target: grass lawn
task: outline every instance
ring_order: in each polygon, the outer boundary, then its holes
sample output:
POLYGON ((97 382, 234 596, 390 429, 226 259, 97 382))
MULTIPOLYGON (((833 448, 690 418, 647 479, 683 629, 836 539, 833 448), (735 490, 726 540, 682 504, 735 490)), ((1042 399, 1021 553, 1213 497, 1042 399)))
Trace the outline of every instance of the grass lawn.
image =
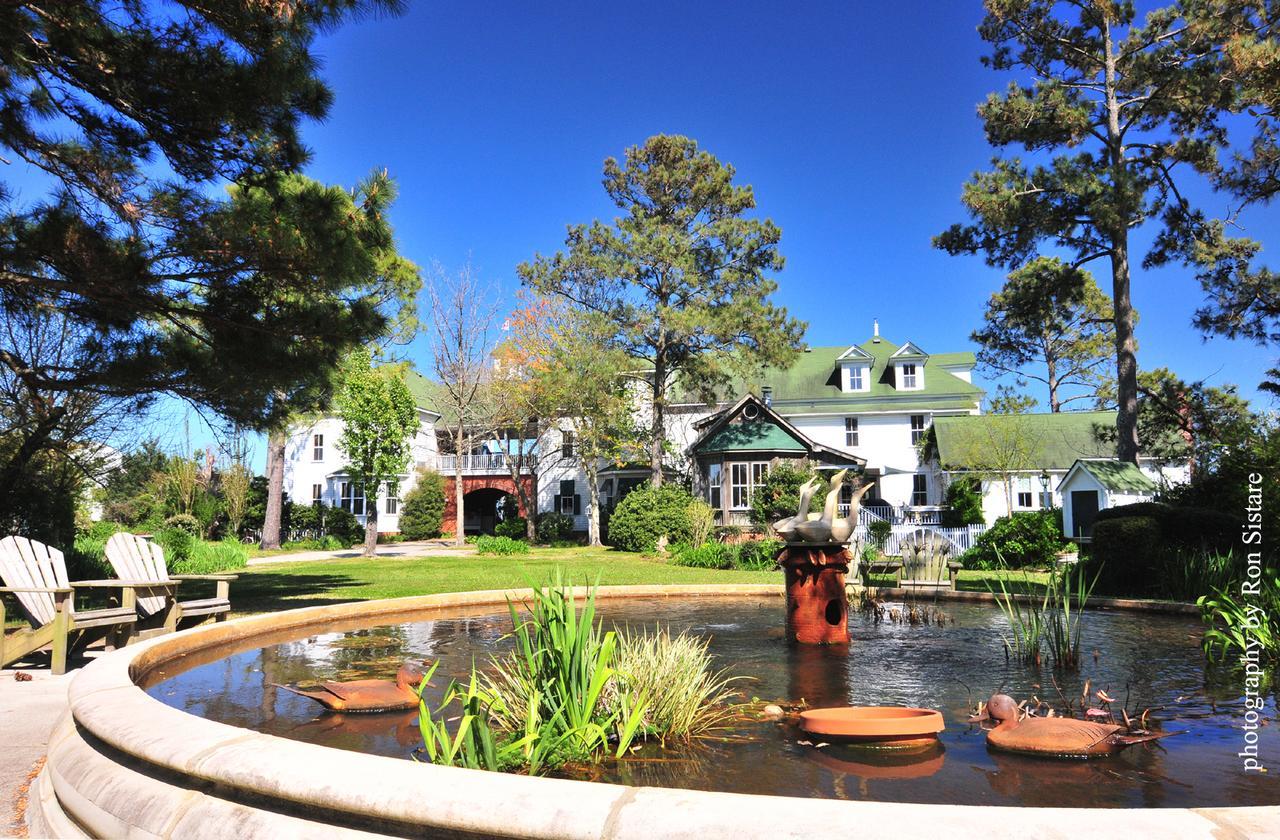
POLYGON ((782 583, 782 573, 709 570, 672 566, 657 558, 619 550, 582 548, 534 548, 529 555, 505 557, 479 556, 432 556, 415 558, 343 559, 258 566, 243 570, 232 588, 232 602, 236 613, 255 613, 351 601, 459 591, 526 587, 529 580, 540 583, 548 579, 554 567, 559 566, 574 584, 594 582, 598 574, 601 585, 705 583, 782 583))

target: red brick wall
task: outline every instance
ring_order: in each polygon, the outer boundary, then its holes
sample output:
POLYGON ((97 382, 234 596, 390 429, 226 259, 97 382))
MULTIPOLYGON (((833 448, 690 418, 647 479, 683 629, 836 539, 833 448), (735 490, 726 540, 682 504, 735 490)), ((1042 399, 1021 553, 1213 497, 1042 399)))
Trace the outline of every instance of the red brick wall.
MULTIPOLYGON (((463 477, 463 495, 479 489, 496 489, 516 496, 519 502, 519 496, 516 492, 515 485, 510 476, 498 475, 475 475, 463 477)), ((447 533, 457 533, 457 515, 453 475, 445 475, 445 504, 442 522, 442 530, 447 533)), ((530 499, 536 500, 536 483, 533 476, 523 476, 521 480, 530 499)), ((531 514, 521 505, 519 511, 520 515, 528 518, 531 514)))

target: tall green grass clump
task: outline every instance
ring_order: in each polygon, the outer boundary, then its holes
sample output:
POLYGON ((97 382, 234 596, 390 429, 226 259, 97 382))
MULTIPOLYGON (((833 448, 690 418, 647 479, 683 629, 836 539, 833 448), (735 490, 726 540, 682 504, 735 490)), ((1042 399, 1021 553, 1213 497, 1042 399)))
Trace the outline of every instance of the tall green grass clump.
POLYGON ((191 544, 186 558, 169 564, 171 574, 214 574, 242 569, 246 567, 249 555, 248 547, 231 537, 217 542, 195 540, 191 544))
POLYGON ((530 550, 529 545, 525 542, 505 536, 497 536, 481 535, 475 539, 475 546, 478 554, 504 556, 528 554, 530 550))

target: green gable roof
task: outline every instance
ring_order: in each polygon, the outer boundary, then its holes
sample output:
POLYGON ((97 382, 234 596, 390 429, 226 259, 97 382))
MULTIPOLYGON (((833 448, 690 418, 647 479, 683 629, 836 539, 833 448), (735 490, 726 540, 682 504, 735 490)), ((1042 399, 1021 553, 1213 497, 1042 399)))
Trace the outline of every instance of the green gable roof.
POLYGON ((700 453, 754 451, 808 452, 805 444, 795 439, 790 433, 768 420, 749 420, 738 423, 726 424, 697 446, 696 451, 700 453))
POLYGON ((1109 459, 1101 460, 1081 459, 1078 463, 1080 468, 1087 472, 1108 490, 1121 493, 1154 493, 1158 491, 1157 484, 1132 463, 1109 459))
MULTIPOLYGON (((720 394, 731 399, 745 393, 762 393, 764 387, 772 388, 773 407, 784 415, 806 410, 837 412, 867 410, 972 410, 983 396, 983 389, 948 372, 944 366, 973 366, 976 362, 973 352, 931 354, 919 370, 923 377, 923 389, 913 391, 899 391, 893 383, 893 362, 889 359, 900 346, 883 339, 878 342, 870 339, 857 346, 871 357, 870 391, 847 394, 841 390, 839 357, 850 349, 848 345, 813 347, 801 353, 793 364, 785 368, 768 368, 759 376, 734 378, 720 394)), ((674 402, 703 403, 698 396, 677 388, 674 402)))
POLYGON ((1005 466, 1023 460, 1026 464, 1011 469, 1044 470, 1066 470, 1078 460, 1089 458, 1110 458, 1115 456, 1115 443, 1099 440, 1099 429, 1115 428, 1115 411, 1090 411, 1031 414, 950 416, 935 418, 933 425, 939 460, 944 469, 991 469, 995 460, 1003 460, 1005 466))

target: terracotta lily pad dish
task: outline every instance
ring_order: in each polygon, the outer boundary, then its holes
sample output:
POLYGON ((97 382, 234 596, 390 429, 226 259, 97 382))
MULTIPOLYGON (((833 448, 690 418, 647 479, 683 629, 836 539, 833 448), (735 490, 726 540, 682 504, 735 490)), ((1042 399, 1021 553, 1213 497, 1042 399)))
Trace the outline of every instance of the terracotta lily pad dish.
POLYGON ((946 727, 942 715, 936 710, 902 707, 836 707, 806 710, 801 713, 800 727, 807 732, 833 741, 887 749, 907 749, 927 747, 937 743, 938 734, 946 727))

